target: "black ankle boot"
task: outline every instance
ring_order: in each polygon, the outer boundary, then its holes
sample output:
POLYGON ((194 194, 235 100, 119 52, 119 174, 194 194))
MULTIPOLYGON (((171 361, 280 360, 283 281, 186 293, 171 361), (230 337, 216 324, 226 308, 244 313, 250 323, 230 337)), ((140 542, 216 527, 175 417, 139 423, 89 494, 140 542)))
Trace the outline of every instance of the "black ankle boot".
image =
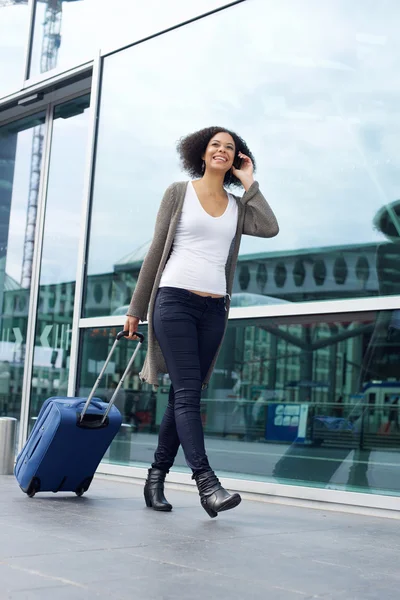
POLYGON ((213 471, 212 470, 196 475, 195 473, 192 477, 196 482, 200 496, 201 504, 210 517, 213 518, 217 516, 218 512, 226 511, 235 507, 241 502, 241 496, 237 493, 231 494, 224 489, 213 471))
POLYGON ((164 483, 166 475, 166 472, 156 468, 150 468, 148 471, 148 475, 145 484, 144 491, 144 495, 146 506, 152 508, 157 511, 172 511, 172 506, 166 499, 164 495, 164 483))

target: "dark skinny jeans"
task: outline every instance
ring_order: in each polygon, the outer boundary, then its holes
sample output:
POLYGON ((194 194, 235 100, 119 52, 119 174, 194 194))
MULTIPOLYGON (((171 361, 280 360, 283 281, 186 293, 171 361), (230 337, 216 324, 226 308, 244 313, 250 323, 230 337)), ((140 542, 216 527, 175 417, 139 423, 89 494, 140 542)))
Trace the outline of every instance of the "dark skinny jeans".
POLYGON ((153 313, 153 325, 155 334, 163 354, 172 384, 170 390, 168 404, 160 428, 158 445, 152 466, 168 472, 172 466, 181 443, 186 461, 195 475, 210 469, 204 445, 204 435, 200 412, 201 388, 224 333, 226 311, 224 298, 203 297, 183 289, 163 286, 158 292, 153 313))

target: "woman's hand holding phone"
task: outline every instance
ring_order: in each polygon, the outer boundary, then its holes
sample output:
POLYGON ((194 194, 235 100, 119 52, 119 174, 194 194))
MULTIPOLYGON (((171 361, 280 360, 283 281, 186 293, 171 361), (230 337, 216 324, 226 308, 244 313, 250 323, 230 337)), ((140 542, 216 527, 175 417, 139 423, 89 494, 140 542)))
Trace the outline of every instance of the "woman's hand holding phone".
POLYGON ((243 153, 239 152, 233 164, 232 169, 233 175, 238 178, 241 182, 246 191, 250 188, 254 180, 253 174, 254 170, 253 164, 251 159, 243 153))

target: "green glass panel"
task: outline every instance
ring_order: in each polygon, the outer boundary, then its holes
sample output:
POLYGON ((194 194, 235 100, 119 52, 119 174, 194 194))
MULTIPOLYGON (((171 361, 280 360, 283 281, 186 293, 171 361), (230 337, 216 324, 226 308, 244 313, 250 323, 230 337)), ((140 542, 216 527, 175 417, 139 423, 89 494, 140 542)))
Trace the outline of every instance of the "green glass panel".
MULTIPOLYGON (((373 493, 400 495, 399 470, 400 428, 399 406, 400 390, 400 311, 371 311, 362 313, 231 320, 210 386, 202 394, 201 411, 206 438, 206 449, 212 467, 219 473, 235 477, 297 485, 373 493)), ((126 423, 105 458, 113 463, 150 465, 157 442, 157 434, 168 398, 169 378, 160 379, 157 391, 139 381, 138 374, 144 361, 145 345, 116 402, 126 423)), ((118 329, 84 329, 82 337, 80 394, 87 395, 107 355, 118 329)), ((109 400, 136 343, 122 340, 98 392, 105 401, 109 400)), ((180 449, 174 468, 185 469, 185 460, 180 449)))

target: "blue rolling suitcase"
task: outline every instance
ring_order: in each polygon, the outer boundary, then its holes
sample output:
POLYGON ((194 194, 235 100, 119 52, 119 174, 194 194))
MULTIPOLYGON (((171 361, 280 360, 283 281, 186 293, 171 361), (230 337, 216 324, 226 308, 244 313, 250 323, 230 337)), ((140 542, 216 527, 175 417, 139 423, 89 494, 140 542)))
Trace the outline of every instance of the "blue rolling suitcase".
POLYGON ((109 403, 104 403, 94 395, 118 342, 128 332, 119 332, 116 339, 92 390, 88 398, 53 397, 46 400, 41 409, 34 427, 22 451, 17 458, 14 472, 21 489, 31 498, 39 491, 64 492, 71 491, 80 496, 88 489, 100 462, 119 429, 122 421, 122 416, 114 404, 117 394, 127 375, 144 340, 143 334, 136 333, 139 342, 119 383, 109 403))

